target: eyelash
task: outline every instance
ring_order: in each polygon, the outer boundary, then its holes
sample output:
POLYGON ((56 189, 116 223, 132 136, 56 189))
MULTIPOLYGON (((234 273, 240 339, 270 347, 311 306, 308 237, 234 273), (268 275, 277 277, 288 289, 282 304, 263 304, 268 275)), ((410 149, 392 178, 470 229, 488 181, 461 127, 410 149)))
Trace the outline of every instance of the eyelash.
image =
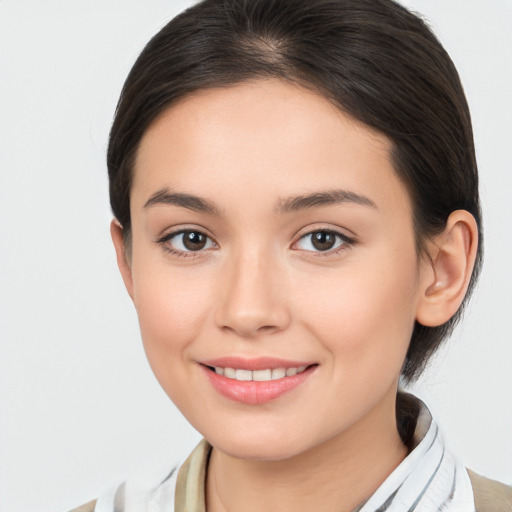
MULTIPOLYGON (((189 258, 199 257, 204 251, 209 249, 200 249, 196 251, 184 251, 175 249, 169 246, 168 242, 178 236, 187 233, 195 233, 206 237, 215 247, 219 247, 211 238, 202 231, 197 229, 182 229, 166 234, 155 241, 168 253, 178 257, 189 258)), ((313 253, 315 257, 322 257, 336 255, 357 243, 355 239, 333 229, 324 229, 320 228, 308 232, 300 236, 298 240, 292 245, 295 245, 299 242, 316 233, 325 233, 333 235, 342 242, 339 246, 334 249, 329 249, 325 251, 311 251, 305 250, 303 251, 313 253)))

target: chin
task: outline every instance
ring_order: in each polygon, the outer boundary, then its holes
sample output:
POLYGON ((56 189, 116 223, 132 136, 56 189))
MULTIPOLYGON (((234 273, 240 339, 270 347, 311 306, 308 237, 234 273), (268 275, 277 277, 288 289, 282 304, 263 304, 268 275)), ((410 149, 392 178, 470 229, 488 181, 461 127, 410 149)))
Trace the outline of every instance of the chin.
POLYGON ((260 441, 253 444, 228 442, 224 445, 213 444, 216 448, 230 456, 241 460, 264 461, 279 461, 289 459, 303 452, 299 446, 282 446, 281 444, 267 441, 260 441))
POLYGON ((243 434, 239 431, 235 432, 226 431, 213 434, 210 432, 205 435, 206 439, 217 449, 230 456, 238 459, 260 461, 277 461, 289 459, 306 451, 313 446, 305 438, 297 438, 297 431, 293 432, 294 438, 290 438, 290 430, 286 429, 285 433, 275 430, 271 432, 265 431, 254 431, 250 432, 246 430, 243 434))

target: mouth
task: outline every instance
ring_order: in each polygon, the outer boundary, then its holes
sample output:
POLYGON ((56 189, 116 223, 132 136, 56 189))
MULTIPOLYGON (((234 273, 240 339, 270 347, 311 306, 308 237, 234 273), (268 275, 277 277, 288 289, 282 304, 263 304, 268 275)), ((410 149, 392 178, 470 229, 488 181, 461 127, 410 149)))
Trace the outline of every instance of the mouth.
POLYGON ((303 365, 296 367, 286 367, 271 368, 256 370, 252 370, 240 368, 236 368, 215 366, 210 366, 204 365, 210 370, 229 379, 245 382, 251 381, 264 382, 281 379, 299 374, 303 372, 312 365, 303 365))
POLYGON ((229 360, 219 360, 200 363, 200 365, 213 388, 226 398, 241 403, 252 405, 263 404, 274 400, 292 391, 308 380, 318 367, 318 363, 303 363, 285 362, 281 360, 273 360, 263 359, 248 361, 230 358, 229 360))

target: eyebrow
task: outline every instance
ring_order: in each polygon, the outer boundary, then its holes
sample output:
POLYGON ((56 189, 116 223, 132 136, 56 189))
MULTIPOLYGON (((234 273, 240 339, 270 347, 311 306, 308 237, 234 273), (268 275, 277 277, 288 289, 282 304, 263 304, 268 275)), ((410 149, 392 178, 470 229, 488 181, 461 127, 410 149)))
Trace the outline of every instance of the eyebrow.
MULTIPOLYGON (((373 208, 378 209, 377 205, 372 200, 365 196, 353 192, 340 189, 330 190, 292 197, 279 200, 274 212, 276 214, 281 214, 299 211, 299 210, 317 208, 325 206, 347 203, 350 203, 373 208)), ((172 192, 167 189, 162 189, 153 194, 144 204, 144 208, 160 205, 172 205, 186 208, 194 211, 207 213, 222 217, 222 211, 211 201, 192 194, 172 192)))
POLYGON ((280 200, 274 212, 278 214, 294 212, 299 210, 315 208, 326 206, 346 203, 350 203, 374 208, 378 209, 376 203, 367 197, 350 191, 339 189, 334 189, 310 194, 293 197, 280 200))
POLYGON ((175 193, 171 192, 167 189, 162 189, 153 194, 144 204, 144 208, 160 205, 173 205, 183 207, 194 211, 207 213, 219 216, 222 215, 218 207, 212 202, 206 199, 194 195, 183 193, 175 193))

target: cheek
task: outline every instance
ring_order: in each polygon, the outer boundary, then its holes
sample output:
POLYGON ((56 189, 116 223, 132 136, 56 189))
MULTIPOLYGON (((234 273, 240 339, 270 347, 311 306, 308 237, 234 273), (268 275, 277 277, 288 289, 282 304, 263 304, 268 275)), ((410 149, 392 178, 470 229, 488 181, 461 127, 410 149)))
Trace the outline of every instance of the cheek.
POLYGON ((361 258, 354 264, 344 266, 323 277, 302 282, 296 294, 302 296, 300 304, 302 321, 317 338, 322 340, 328 351, 341 359, 342 363, 352 370, 366 364, 370 372, 383 358, 394 367, 401 367, 407 349, 414 324, 417 299, 418 279, 415 253, 409 254, 382 253, 379 258, 361 258))
POLYGON ((155 265, 134 265, 134 301, 138 316, 144 347, 149 361, 158 379, 167 391, 169 386, 165 381, 170 378, 168 367, 181 371, 181 366, 177 365, 169 366, 178 360, 185 362, 190 359, 189 348, 193 341, 198 337, 209 317, 213 290, 209 280, 196 275, 192 277, 190 268, 184 271, 155 265))

